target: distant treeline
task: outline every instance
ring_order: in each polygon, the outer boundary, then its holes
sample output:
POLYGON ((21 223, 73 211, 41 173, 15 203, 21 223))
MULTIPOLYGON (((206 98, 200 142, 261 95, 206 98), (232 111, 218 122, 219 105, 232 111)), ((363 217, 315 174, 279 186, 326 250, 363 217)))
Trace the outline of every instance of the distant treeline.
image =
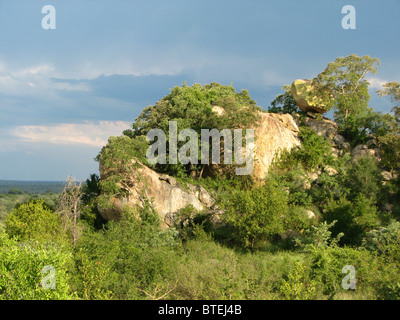
POLYGON ((24 181, 4 180, 0 180, 0 193, 18 193, 19 190, 23 192, 39 194, 49 192, 54 192, 58 193, 62 191, 65 181, 24 181))

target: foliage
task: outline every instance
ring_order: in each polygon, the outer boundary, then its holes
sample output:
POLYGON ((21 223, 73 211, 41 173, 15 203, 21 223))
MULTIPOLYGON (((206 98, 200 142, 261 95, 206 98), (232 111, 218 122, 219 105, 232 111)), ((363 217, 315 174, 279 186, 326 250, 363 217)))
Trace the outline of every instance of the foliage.
POLYGON ((54 210, 56 206, 56 203, 58 198, 58 194, 53 192, 47 192, 42 194, 38 193, 28 193, 24 192, 21 194, 0 194, 0 224, 11 211, 17 206, 28 202, 32 199, 44 199, 44 202, 49 209, 54 210))
POLYGON ((388 252, 392 246, 400 246, 400 222, 394 221, 387 226, 368 232, 362 243, 363 247, 367 248, 368 250, 377 252, 381 254, 384 254, 388 252))
MULTIPOLYGON (((377 94, 378 92, 380 96, 385 96, 387 95, 391 97, 392 102, 399 102, 400 100, 400 83, 394 81, 392 82, 391 82, 383 84, 383 90, 377 90, 377 94)), ((398 109, 396 109, 397 113, 399 112, 398 109)))
POLYGON ((177 264, 174 270, 174 277, 179 279, 176 288, 169 297, 173 299, 206 300, 213 300, 222 299, 226 300, 235 299, 239 300, 244 299, 248 300, 257 299, 278 299, 282 298, 279 288, 282 276, 288 273, 296 262, 303 259, 302 255, 297 253, 281 252, 274 253, 259 251, 240 251, 219 244, 213 241, 204 241, 190 240, 185 244, 183 253, 176 257, 177 264))
POLYGON ((378 138, 380 145, 382 157, 382 166, 387 169, 393 171, 395 170, 400 171, 400 133, 395 134, 389 133, 385 135, 378 138))
POLYGON ((400 300, 400 282, 393 283, 391 282, 387 282, 382 285, 378 290, 377 298, 380 300, 400 300))
POLYGON ((347 171, 346 178, 344 182, 350 189, 350 194, 348 199, 352 201, 360 194, 362 194, 373 202, 371 204, 375 204, 379 197, 380 191, 382 187, 382 179, 381 171, 378 166, 377 160, 372 157, 362 157, 353 162, 347 171))
POLYGON ((308 230, 316 223, 316 219, 309 217, 307 213, 307 209, 300 206, 290 206, 288 212, 283 218, 284 230, 300 234, 303 234, 307 230, 308 230))
POLYGON ((170 259, 174 248, 179 245, 176 239, 176 234, 173 229, 161 230, 153 225, 127 215, 117 223, 108 221, 107 228, 102 231, 87 231, 78 242, 76 248, 76 271, 74 281, 74 287, 80 297, 84 299, 143 299, 147 297, 141 290, 148 292, 152 291, 158 283, 162 283, 171 270, 170 264, 174 261, 170 259))
POLYGON ((253 247, 256 241, 271 239, 272 236, 283 231, 283 221, 281 217, 285 215, 288 211, 287 198, 287 194, 277 185, 276 181, 271 180, 267 180, 265 184, 259 187, 256 187, 250 190, 239 190, 233 193, 225 203, 227 222, 234 226, 237 238, 246 247, 253 247))
POLYGON ((315 89, 314 93, 324 102, 323 105, 330 105, 336 109, 335 114, 336 119, 343 118, 345 123, 349 115, 356 115, 361 113, 367 107, 370 97, 368 91, 369 82, 364 78, 368 72, 376 73, 379 67, 380 63, 379 59, 366 56, 359 57, 356 53, 345 57, 340 57, 327 65, 326 69, 313 79, 312 83, 315 89))
POLYGON ((149 130, 158 128, 168 132, 168 121, 173 120, 178 121, 178 130, 185 128, 191 128, 195 130, 209 128, 232 128, 237 125, 246 126, 252 123, 255 119, 253 112, 259 109, 255 105, 255 101, 251 99, 247 90, 243 90, 239 93, 231 86, 226 86, 213 82, 214 83, 204 85, 196 84, 190 87, 185 84, 181 87, 175 86, 168 95, 158 102, 154 106, 146 107, 135 121, 132 126, 134 136, 146 135, 149 130), (225 116, 217 117, 212 114, 212 106, 219 106, 223 108, 227 114, 225 116), (248 110, 242 108, 248 106, 248 110))
POLYGON ((90 176, 82 186, 82 194, 81 198, 82 200, 81 213, 80 220, 86 223, 87 226, 94 228, 98 230, 102 228, 102 227, 106 222, 99 212, 97 204, 101 191, 100 184, 100 177, 96 174, 91 174, 90 176))
POLYGON ((77 296, 71 291, 70 284, 69 271, 72 261, 72 255, 66 248, 52 243, 41 244, 37 242, 33 241, 22 243, 8 237, 5 232, 0 231, 0 300, 26 300, 30 299, 37 300, 73 299, 77 296), (55 273, 54 283, 46 277, 51 275, 44 266, 51 266, 55 273))
POLYGON ((195 239, 199 241, 207 241, 210 239, 210 235, 206 233, 206 229, 211 230, 211 223, 209 219, 209 215, 206 213, 201 213, 194 209, 192 205, 188 205, 187 207, 181 209, 177 212, 174 224, 174 228, 179 232, 180 239, 183 241, 187 241, 190 239, 195 239))
POLYGON ((293 148, 289 151, 283 151, 279 159, 275 164, 275 170, 281 170, 288 171, 292 170, 301 164, 305 171, 309 171, 315 169, 324 165, 331 164, 333 160, 331 153, 331 147, 326 140, 311 129, 305 126, 301 126, 299 132, 299 136, 302 142, 301 146, 293 148))
POLYGON ((355 270, 356 290, 361 292, 375 285, 375 279, 379 278, 379 275, 376 271, 378 262, 367 250, 349 248, 318 246, 320 247, 313 247, 311 251, 311 268, 310 273, 312 278, 316 281, 318 289, 331 298, 339 292, 345 290, 342 286, 343 279, 345 275, 342 271, 344 266, 352 266, 355 270))
POLYGON ((310 300, 315 298, 316 292, 316 280, 310 279, 309 274, 306 266, 301 262, 297 262, 296 264, 287 276, 287 278, 283 280, 280 287, 280 291, 285 299, 292 300, 310 300))
POLYGON ((379 220, 377 212, 377 208, 370 199, 361 193, 351 202, 343 197, 337 201, 331 201, 328 203, 324 217, 328 222, 332 222, 336 220, 337 222, 332 228, 332 234, 337 235, 344 232, 344 235, 341 240, 341 244, 360 245, 362 239, 367 232, 379 226, 379 220))
POLYGON ((140 164, 148 164, 145 156, 148 145, 148 143, 144 137, 139 137, 132 139, 126 136, 121 136, 117 137, 110 137, 106 146, 104 146, 96 159, 103 170, 104 176, 99 183, 101 194, 98 199, 98 204, 104 208, 110 206, 110 198, 126 195, 129 191, 129 187, 133 175, 137 174, 136 169, 142 165, 140 164))
POLYGON ((372 137, 382 137, 388 134, 392 131, 393 125, 394 117, 387 113, 385 114, 373 111, 372 108, 367 108, 356 115, 349 114, 345 122, 343 117, 336 119, 338 126, 338 130, 345 139, 350 142, 353 147, 357 145, 366 143, 372 137))
POLYGON ((288 200, 288 204, 292 206, 311 207, 313 200, 307 187, 308 182, 306 176, 306 172, 303 167, 300 165, 291 170, 278 174, 275 172, 270 172, 269 176, 278 181, 280 185, 284 188, 289 191, 288 200))
POLYGON ((307 231, 304 235, 300 236, 295 239, 296 246, 305 251, 309 251, 312 249, 319 247, 334 247, 338 245, 340 239, 343 235, 343 233, 337 234, 335 238, 332 238, 332 232, 328 229, 330 229, 335 225, 337 221, 335 220, 328 224, 326 221, 321 222, 316 226, 312 225, 307 231))
POLYGON ((289 88, 285 87, 283 87, 283 91, 284 89, 286 93, 280 94, 271 102, 271 106, 268 108, 268 112, 273 113, 287 113, 291 114, 294 112, 298 112, 298 107, 290 91, 290 86, 289 88))
POLYGON ((45 242, 49 240, 56 241, 62 241, 65 239, 65 235, 60 232, 61 222, 60 217, 46 206, 43 199, 31 199, 28 203, 20 205, 11 212, 5 219, 5 230, 10 237, 16 238, 20 241, 27 241, 33 239, 41 242, 45 242))
POLYGON ((323 209, 329 201, 334 200, 338 200, 341 198, 347 198, 350 192, 350 190, 346 180, 347 174, 347 169, 341 168, 337 175, 330 175, 323 171, 319 176, 317 182, 313 184, 309 192, 313 200, 313 204, 318 206, 323 209))
MULTIPOLYGON (((261 110, 256 105, 255 101, 251 99, 247 90, 242 90, 239 94, 232 85, 228 86, 222 85, 214 82, 206 85, 195 84, 191 86, 184 85, 180 87, 176 85, 168 95, 159 101, 153 106, 146 107, 132 125, 132 130, 123 133, 131 138, 141 137, 145 137, 151 129, 160 129, 167 134, 166 140, 167 144, 167 164, 163 165, 155 165, 157 171, 167 172, 176 176, 183 175, 190 173, 202 176, 203 172, 212 169, 211 164, 190 164, 184 165, 180 163, 174 164, 169 164, 169 121, 176 121, 178 133, 184 129, 191 129, 196 131, 198 135, 198 147, 201 143, 201 129, 236 129, 252 127, 256 125, 258 118, 257 111, 261 110), (224 108, 224 114, 218 115, 212 111, 212 106, 218 106, 224 108)), ((178 141, 178 149, 186 142, 178 141)), ((201 152, 198 152, 198 160, 201 160, 201 152)))

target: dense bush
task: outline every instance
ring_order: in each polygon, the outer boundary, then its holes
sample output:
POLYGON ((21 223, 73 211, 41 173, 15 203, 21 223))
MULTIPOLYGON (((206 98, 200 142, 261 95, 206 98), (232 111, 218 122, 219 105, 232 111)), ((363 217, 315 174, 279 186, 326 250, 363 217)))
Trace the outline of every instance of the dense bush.
POLYGON ((4 231, 0 231, 0 299, 10 300, 47 299, 75 299, 76 297, 70 287, 70 279, 69 272, 73 262, 71 252, 65 247, 52 243, 40 243, 32 241, 22 243, 10 238, 4 231))
POLYGON ((19 241, 36 240, 41 242, 45 242, 50 240, 55 241, 61 241, 66 238, 66 235, 60 232, 61 222, 60 216, 47 207, 43 199, 33 199, 26 203, 18 206, 5 218, 5 230, 10 236, 18 239, 19 241))
POLYGON ((287 172, 298 167, 299 163, 306 171, 311 171, 323 166, 324 165, 332 164, 333 160, 331 151, 331 147, 326 139, 319 135, 311 129, 305 126, 300 126, 299 136, 302 142, 301 146, 293 148, 289 151, 283 151, 280 157, 274 166, 275 171, 287 172))
MULTIPOLYGON (((290 90, 286 90, 285 93, 279 95, 271 102, 271 106, 268 108, 268 112, 273 113, 287 113, 291 114, 299 111, 299 109, 293 97, 290 92, 290 90)), ((288 89, 285 87, 283 87, 283 90, 288 89)))
POLYGON ((139 299, 150 298, 146 294, 154 291, 157 285, 164 284, 172 270, 171 263, 175 262, 169 258, 174 254, 173 249, 178 245, 177 236, 173 229, 159 230, 157 226, 143 222, 128 216, 117 223, 109 222, 106 229, 102 231, 90 231, 83 235, 81 240, 77 243, 75 259, 76 263, 76 269, 74 283, 74 287, 80 298, 87 299, 139 299))
POLYGON ((372 201, 372 200, 360 193, 352 203, 348 199, 342 198, 337 201, 331 201, 327 206, 327 211, 323 217, 329 222, 336 221, 338 222, 331 228, 334 235, 338 235, 340 233, 345 233, 340 243, 351 245, 360 245, 362 239, 368 231, 370 231, 379 226, 379 220, 376 207, 372 201))
POLYGON ((347 179, 344 181, 350 189, 349 201, 355 199, 360 193, 367 197, 374 203, 379 199, 381 188, 382 190, 382 178, 381 171, 378 167, 376 159, 371 157, 362 157, 356 161, 352 163, 351 167, 347 170, 347 179))
POLYGON ((355 271, 355 290, 361 293, 371 290, 376 283, 375 281, 379 279, 377 269, 378 261, 368 251, 350 248, 330 247, 319 246, 315 247, 311 250, 311 268, 310 272, 312 277, 317 283, 318 288, 322 293, 332 297, 340 291, 350 290, 350 288, 343 287, 343 280, 346 275, 343 271, 344 266, 352 266, 355 271))
MULTIPOLYGON (((260 107, 256 106, 256 102, 251 99, 247 90, 242 90, 239 94, 232 85, 228 86, 213 82, 203 86, 200 84, 177 86, 174 87, 169 94, 159 101, 153 106, 146 107, 132 125, 132 130, 123 131, 125 135, 135 139, 139 137, 145 137, 150 130, 155 129, 161 129, 166 135, 166 141, 167 145, 166 152, 167 164, 155 164, 154 168, 161 172, 167 172, 176 176, 184 176, 188 174, 196 175, 200 177, 212 174, 218 173, 211 164, 200 164, 201 152, 198 153, 198 159, 199 164, 181 164, 169 164, 169 121, 176 121, 178 133, 185 129, 191 129, 198 133, 198 140, 196 145, 201 146, 201 130, 204 129, 235 129, 254 128, 257 124, 259 118, 258 113, 260 107), (212 110, 213 106, 218 106, 224 109, 224 113, 219 116, 212 110)), ((187 141, 177 141, 177 148, 180 149, 187 141)), ((228 172, 233 165, 226 164, 224 167, 228 172)))
POLYGON ((287 193, 280 188, 276 181, 272 180, 267 180, 263 186, 254 188, 250 190, 239 190, 231 194, 230 198, 225 203, 227 222, 233 225, 238 240, 246 246, 254 247, 255 241, 272 239, 271 237, 283 231, 283 218, 287 213, 288 209, 287 200, 287 193))
POLYGON ((283 280, 280 287, 280 291, 285 299, 290 300, 310 300, 316 298, 316 286, 317 284, 315 280, 311 278, 306 266, 301 262, 297 262, 294 267, 283 280))
POLYGON ((99 163, 100 168, 103 170, 103 179, 97 183, 97 187, 101 193, 97 200, 99 206, 106 208, 110 206, 110 198, 115 197, 126 195, 128 191, 126 185, 133 175, 137 174, 135 170, 143 164, 148 164, 145 156, 148 144, 144 136, 131 139, 126 136, 120 136, 118 137, 110 137, 106 146, 104 146, 96 158, 99 163))

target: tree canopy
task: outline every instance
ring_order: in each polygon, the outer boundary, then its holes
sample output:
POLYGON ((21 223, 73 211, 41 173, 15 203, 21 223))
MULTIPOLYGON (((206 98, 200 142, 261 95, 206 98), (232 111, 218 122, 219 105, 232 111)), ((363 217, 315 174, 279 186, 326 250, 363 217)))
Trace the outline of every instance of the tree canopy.
MULTIPOLYGON (((232 85, 224 85, 214 82, 206 85, 196 84, 189 86, 183 83, 183 86, 175 86, 168 95, 163 98, 154 105, 146 107, 133 123, 131 130, 125 130, 123 134, 134 139, 145 136, 152 129, 160 129, 167 135, 166 141, 169 146, 169 121, 176 121, 178 133, 184 129, 192 129, 198 133, 198 146, 201 146, 201 142, 200 137, 202 129, 216 129, 220 130, 225 129, 239 129, 253 127, 257 124, 258 116, 257 112, 261 109, 251 97, 246 89, 238 93, 232 85), (213 112, 213 107, 218 107, 222 108, 219 114, 213 112)), ((159 171, 170 172, 175 174, 184 173, 195 173, 200 176, 205 168, 209 164, 200 164, 196 165, 190 164, 185 165, 179 164, 172 165, 168 164, 156 167, 159 171)), ((185 142, 178 142, 179 149, 185 142)), ((167 159, 169 147, 167 147, 167 159)), ((201 153, 199 153, 199 161, 201 157, 201 153)))
POLYGON ((342 117, 345 119, 350 115, 358 114, 367 108, 370 97, 368 91, 369 82, 364 78, 368 72, 376 73, 380 65, 380 60, 377 58, 372 58, 367 55, 360 57, 354 53, 346 57, 338 57, 334 62, 330 62, 324 71, 322 72, 312 81, 315 88, 315 93, 323 100, 326 105, 330 105, 335 108, 335 118, 342 117))

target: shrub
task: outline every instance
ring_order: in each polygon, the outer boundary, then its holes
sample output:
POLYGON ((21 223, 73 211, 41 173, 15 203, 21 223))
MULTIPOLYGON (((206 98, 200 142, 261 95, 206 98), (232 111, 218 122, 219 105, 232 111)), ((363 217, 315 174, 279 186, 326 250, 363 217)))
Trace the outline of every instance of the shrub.
POLYGON ((179 247, 176 232, 173 228, 162 230, 148 222, 141 221, 134 217, 125 216, 118 222, 108 222, 106 229, 97 232, 87 231, 78 242, 76 248, 76 267, 74 281, 74 287, 81 298, 88 299, 145 299, 150 297, 145 292, 149 294, 153 293, 163 286, 167 288, 172 281, 169 276, 172 271, 175 260, 171 258, 174 249, 179 247))
POLYGON ((132 177, 132 175, 138 174, 136 169, 142 164, 148 164, 145 156, 148 144, 144 136, 138 137, 132 139, 126 136, 121 136, 117 137, 110 137, 106 146, 102 148, 96 159, 98 161, 104 177, 100 182, 97 182, 96 192, 101 192, 101 195, 97 198, 99 207, 108 208, 111 206, 110 201, 112 197, 124 196, 128 194, 127 187, 128 183, 132 177))
POLYGON ((309 300, 315 298, 316 292, 316 282, 312 279, 310 279, 309 271, 305 265, 301 262, 297 262, 296 264, 287 276, 282 282, 280 287, 280 291, 284 298, 290 300, 309 300))
POLYGON ((336 220, 337 222, 332 228, 333 235, 337 235, 340 233, 345 233, 341 241, 342 244, 356 245, 360 245, 362 238, 366 233, 379 225, 379 220, 376 207, 371 200, 362 194, 359 194, 356 198, 353 203, 345 198, 342 198, 337 201, 332 201, 328 203, 324 217, 325 220, 329 222, 336 220))
POLYGON ((368 232, 362 242, 363 247, 373 252, 376 252, 381 255, 385 255, 395 260, 395 261, 400 259, 398 250, 400 246, 400 222, 396 221, 391 223, 386 227, 379 228, 379 229, 368 232))
POLYGON ((296 246, 305 251, 308 251, 317 247, 335 247, 338 243, 340 239, 343 235, 342 233, 338 234, 335 238, 332 238, 332 233, 329 229, 333 227, 337 221, 335 220, 329 224, 325 221, 320 223, 316 226, 311 226, 311 228, 306 231, 304 235, 300 236, 295 239, 296 246))
POLYGON ((198 241, 206 241, 210 240, 210 234, 207 234, 206 230, 212 230, 210 219, 208 214, 200 212, 194 209, 193 205, 189 205, 184 208, 180 209, 176 215, 174 227, 179 234, 180 238, 184 241, 191 239, 195 239, 198 241))
POLYGON ((297 233, 302 234, 311 228, 316 222, 315 218, 310 218, 307 213, 307 209, 299 206, 289 207, 287 214, 284 216, 283 220, 284 226, 284 230, 291 230, 297 233))
MULTIPOLYGON (((287 113, 291 114, 294 112, 300 111, 289 89, 285 92, 286 93, 280 94, 271 102, 271 106, 268 108, 268 112, 273 113, 287 113)), ((284 86, 283 90, 287 89, 284 86)))
POLYGON ((279 159, 275 164, 275 170, 282 171, 289 171, 296 168, 300 164, 308 172, 324 165, 333 164, 333 158, 331 152, 331 147, 325 138, 321 137, 314 131, 308 127, 304 126, 300 126, 299 136, 302 142, 302 146, 293 148, 289 151, 283 151, 279 159))
POLYGON ((377 297, 380 300, 400 300, 400 282, 393 283, 389 282, 382 285, 381 286, 378 290, 377 297))
POLYGON ((69 279, 69 272, 73 262, 72 255, 67 248, 51 243, 40 243, 36 241, 26 242, 22 243, 10 238, 2 231, 0 231, 0 299, 10 300, 47 299, 59 299, 63 300, 77 298, 70 288, 69 279))
POLYGON ((313 200, 307 187, 307 182, 306 173, 302 167, 299 166, 289 171, 280 173, 274 172, 269 172, 269 178, 277 180, 280 185, 284 188, 287 188, 289 191, 288 200, 288 204, 294 206, 299 206, 308 207, 312 205, 313 200))
POLYGON ((257 240, 267 240, 272 238, 272 236, 283 231, 283 218, 288 209, 287 200, 287 193, 280 188, 274 180, 267 180, 265 185, 248 190, 234 192, 225 203, 226 211, 226 219, 235 229, 235 233, 238 240, 246 247, 253 247, 257 240))
POLYGON ((59 215, 49 209, 45 204, 43 199, 31 199, 28 203, 22 204, 15 208, 5 219, 5 229, 9 236, 17 238, 21 241, 25 241, 33 239, 41 242, 45 242, 50 240, 55 241, 60 241, 65 240, 67 236, 60 232, 61 222, 59 215))
POLYGON ((348 198, 351 200, 355 199, 360 193, 371 200, 374 204, 378 200, 382 186, 382 179, 381 171, 378 167, 377 160, 372 157, 361 157, 353 163, 347 172, 347 176, 345 182, 348 186, 350 190, 350 194, 348 198))
POLYGON ((348 185, 345 182, 345 172, 342 171, 336 175, 330 176, 324 171, 318 178, 318 182, 313 185, 309 191, 311 197, 312 197, 314 204, 324 207, 329 201, 338 200, 341 198, 347 198, 350 192, 348 185))
MULTIPOLYGON (((232 85, 228 86, 222 85, 215 82, 203 86, 200 84, 176 86, 172 89, 170 93, 159 101, 153 106, 145 108, 132 125, 132 130, 125 131, 124 134, 130 137, 145 137, 151 129, 160 129, 166 133, 169 132, 169 121, 176 121, 178 133, 179 131, 190 128, 198 133, 198 146, 202 144, 200 138, 202 129, 235 129, 253 127, 257 124, 259 118, 258 112, 261 108, 256 106, 256 102, 250 98, 248 91, 244 90, 238 93, 232 85), (212 110, 212 106, 218 106, 223 108, 225 112, 221 115, 215 114, 212 110)), ((211 171, 213 174, 222 175, 212 168, 212 164, 170 164, 168 160, 166 164, 155 164, 156 171, 166 172, 175 176, 183 176, 189 174, 194 174, 197 176, 206 176, 205 172, 211 171)), ((178 141, 178 149, 187 142, 178 141)), ((169 144, 169 135, 167 134, 166 141, 167 145, 169 144)), ((201 159, 201 153, 199 153, 197 161, 201 159)), ((230 168, 234 165, 226 165, 225 168, 230 168)), ((167 159, 169 155, 167 146, 167 159)))
POLYGON ((350 266, 354 267, 356 288, 357 292, 366 290, 375 284, 375 279, 377 276, 377 262, 371 254, 367 251, 350 248, 332 247, 321 246, 317 247, 316 246, 311 249, 311 276, 318 284, 318 289, 331 297, 340 291, 349 290, 342 287, 343 281, 346 274, 342 273, 344 266, 350 266))

